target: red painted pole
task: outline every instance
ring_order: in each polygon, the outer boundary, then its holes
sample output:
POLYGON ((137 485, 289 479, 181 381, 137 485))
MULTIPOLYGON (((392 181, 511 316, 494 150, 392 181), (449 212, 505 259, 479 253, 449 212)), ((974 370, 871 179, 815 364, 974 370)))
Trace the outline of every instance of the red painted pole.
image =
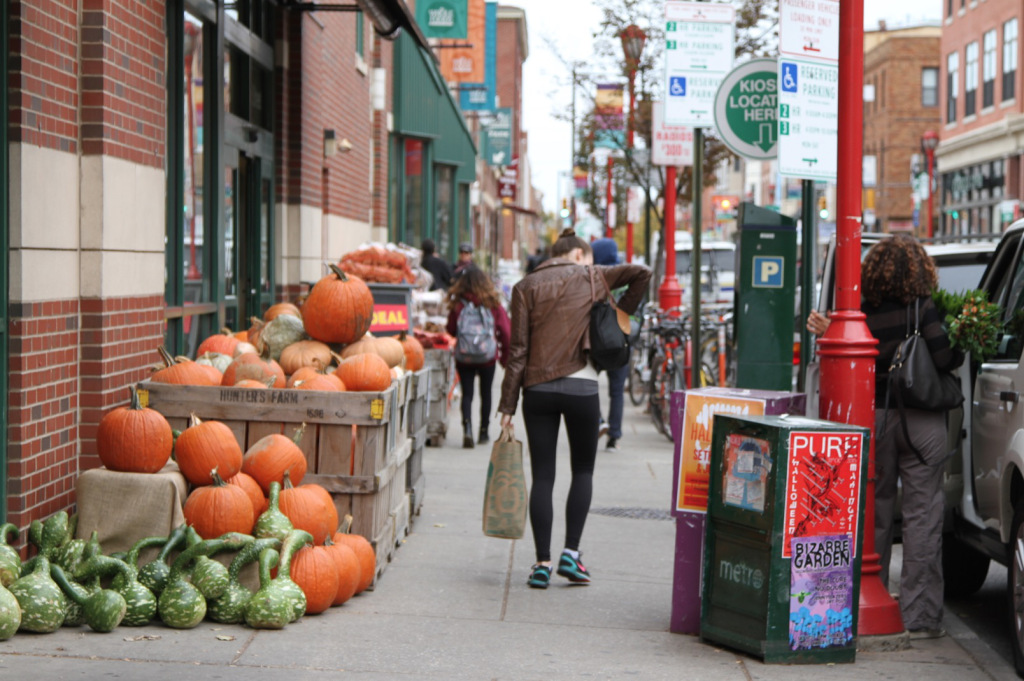
POLYGON ((681 303, 681 291, 676 275, 675 240, 676 224, 675 220, 676 194, 676 166, 668 165, 666 171, 664 206, 664 241, 665 255, 664 276, 658 292, 659 298, 659 306, 663 311, 679 307, 681 303))
POLYGON ((605 235, 608 239, 613 237, 612 213, 613 197, 612 177, 613 171, 613 158, 609 152, 607 160, 606 206, 605 220, 606 222, 606 231, 605 235))
MULTIPOLYGON (((627 137, 626 141, 627 153, 627 159, 630 159, 630 153, 634 145, 635 77, 636 71, 634 67, 629 70, 629 109, 627 125, 627 137)), ((634 246, 634 223, 630 220, 628 202, 627 200, 627 214, 626 233, 625 256, 627 264, 633 262, 634 246)))
POLYGON ((824 419, 869 427, 872 432, 867 478, 864 516, 860 528, 863 538, 858 636, 894 634, 904 631, 898 604, 891 597, 879 578, 880 567, 874 539, 875 462, 874 457, 874 399, 876 339, 872 337, 860 308, 860 267, 863 117, 863 0, 847 0, 840 3, 839 88, 838 141, 836 307, 831 316, 832 322, 820 341, 820 391, 819 416, 824 419))
POLYGON ((928 179, 929 185, 928 189, 927 234, 928 238, 932 239, 934 235, 933 216, 933 177, 934 155, 934 150, 930 148, 926 150, 926 161, 928 164, 928 179))

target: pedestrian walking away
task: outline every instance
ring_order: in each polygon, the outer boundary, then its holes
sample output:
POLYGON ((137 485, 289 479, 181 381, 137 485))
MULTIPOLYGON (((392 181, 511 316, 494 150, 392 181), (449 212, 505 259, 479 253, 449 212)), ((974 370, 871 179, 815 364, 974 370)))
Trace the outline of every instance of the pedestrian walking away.
POLYGON ((483 270, 469 265, 455 281, 449 291, 450 310, 447 323, 447 332, 456 338, 455 353, 456 369, 462 389, 461 410, 464 432, 463 447, 473 449, 472 407, 477 379, 479 379, 480 413, 479 444, 489 442, 488 421, 491 416, 493 382, 496 360, 506 366, 509 354, 510 321, 493 284, 483 270))
POLYGON ((450 286, 452 277, 452 268, 449 263, 435 254, 435 244, 433 240, 429 239, 424 239, 421 246, 423 254, 421 261, 421 267, 432 274, 433 280, 430 290, 440 290, 447 291, 450 286))
POLYGON ((569 443, 571 479, 566 508, 565 548, 560 556, 556 572, 574 584, 588 584, 592 578, 582 562, 579 547, 592 496, 592 480, 599 436, 600 406, 596 371, 589 361, 589 326, 592 302, 606 298, 611 288, 628 287, 618 302, 621 309, 631 313, 639 306, 652 273, 641 265, 594 267, 591 245, 566 228, 551 248, 551 257, 515 285, 511 298, 511 342, 499 406, 502 426, 511 428, 521 391, 532 477, 529 499, 529 511, 537 558, 526 583, 539 590, 548 587, 552 571, 551 543, 557 439, 561 423, 564 419, 569 443))
MULTIPOLYGON (((619 368, 606 371, 608 387, 608 407, 607 418, 599 430, 600 436, 607 434, 606 451, 614 452, 618 450, 618 443, 622 436, 622 422, 624 403, 624 388, 629 369, 628 364, 619 368)), ((618 265, 618 251, 616 242, 610 238, 601 238, 591 243, 594 265, 618 265)), ((613 291, 613 296, 620 297, 624 290, 613 291)))

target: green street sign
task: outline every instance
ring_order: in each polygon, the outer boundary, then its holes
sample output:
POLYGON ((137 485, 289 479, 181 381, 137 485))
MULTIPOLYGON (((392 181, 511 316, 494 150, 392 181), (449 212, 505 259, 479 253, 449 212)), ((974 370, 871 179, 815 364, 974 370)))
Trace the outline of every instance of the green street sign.
POLYGON ((755 59, 737 66, 722 80, 715 97, 714 120, 720 138, 735 153, 745 158, 756 160, 772 159, 777 156, 778 69, 775 59, 755 59))

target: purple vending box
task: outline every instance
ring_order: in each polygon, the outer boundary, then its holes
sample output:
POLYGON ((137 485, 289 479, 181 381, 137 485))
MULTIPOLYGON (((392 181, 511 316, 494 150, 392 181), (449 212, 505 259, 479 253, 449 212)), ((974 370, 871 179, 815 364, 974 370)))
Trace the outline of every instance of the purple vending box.
POLYGON ((805 415, 806 395, 802 393, 718 387, 711 387, 674 392, 671 397, 671 425, 674 444, 673 491, 670 506, 671 513, 676 519, 676 535, 672 606, 670 629, 673 633, 700 634, 701 567, 703 562, 703 541, 708 498, 712 416, 717 413, 739 415, 805 415))

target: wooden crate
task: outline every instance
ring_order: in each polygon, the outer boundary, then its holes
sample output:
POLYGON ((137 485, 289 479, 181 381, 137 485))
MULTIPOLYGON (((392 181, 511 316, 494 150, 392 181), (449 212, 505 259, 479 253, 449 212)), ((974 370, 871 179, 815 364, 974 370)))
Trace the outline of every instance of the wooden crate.
POLYGON ((448 412, 455 383, 456 376, 453 351, 449 349, 427 349, 425 353, 425 366, 430 369, 430 380, 427 409, 427 443, 431 446, 441 446, 445 439, 448 425, 448 412))
POLYGON ((408 416, 408 435, 411 441, 411 450, 407 468, 406 488, 410 495, 410 525, 422 506, 424 491, 423 458, 424 450, 427 439, 427 407, 430 389, 431 371, 427 367, 413 374, 413 387, 407 404, 408 416))
MULTIPOLYGON (((406 465, 412 446, 400 418, 408 391, 402 381, 395 381, 386 391, 340 393, 293 390, 231 388, 169 385, 144 381, 137 386, 144 403, 162 413, 175 429, 185 429, 190 414, 194 412, 200 419, 221 421, 231 429, 243 450, 268 434, 277 433, 292 436, 303 422, 307 425, 299 444, 307 459, 307 474, 303 482, 317 482, 331 493, 340 516, 350 512, 353 516, 352 532, 362 535, 375 544, 393 545, 394 524, 391 517, 397 496, 406 491, 406 465)), ((392 549, 384 547, 385 560, 392 549)))

